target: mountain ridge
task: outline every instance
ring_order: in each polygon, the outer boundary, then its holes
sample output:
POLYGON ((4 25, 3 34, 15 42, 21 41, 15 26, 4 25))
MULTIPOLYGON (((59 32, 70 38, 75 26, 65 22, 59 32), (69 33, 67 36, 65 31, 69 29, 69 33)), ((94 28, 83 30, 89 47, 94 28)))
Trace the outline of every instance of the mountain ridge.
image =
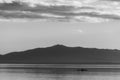
POLYGON ((44 48, 38 48, 24 51, 20 52, 13 52, 3 55, 0 56, 0 63, 8 63, 29 64, 115 64, 113 63, 118 64, 120 63, 120 50, 101 49, 93 48, 74 47, 69 47, 62 45, 55 45, 50 47, 44 48))

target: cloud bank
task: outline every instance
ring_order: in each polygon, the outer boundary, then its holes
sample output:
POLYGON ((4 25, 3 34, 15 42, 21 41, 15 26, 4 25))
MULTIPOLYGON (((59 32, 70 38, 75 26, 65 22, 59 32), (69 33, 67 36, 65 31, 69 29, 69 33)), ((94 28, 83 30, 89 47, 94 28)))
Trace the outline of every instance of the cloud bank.
POLYGON ((0 0, 0 19, 9 20, 14 20, 12 19, 19 20, 17 19, 24 20, 34 20, 32 21, 41 20, 64 21, 68 21, 87 22, 101 22, 115 20, 120 20, 120 1, 116 0, 115 1, 111 0, 0 0))

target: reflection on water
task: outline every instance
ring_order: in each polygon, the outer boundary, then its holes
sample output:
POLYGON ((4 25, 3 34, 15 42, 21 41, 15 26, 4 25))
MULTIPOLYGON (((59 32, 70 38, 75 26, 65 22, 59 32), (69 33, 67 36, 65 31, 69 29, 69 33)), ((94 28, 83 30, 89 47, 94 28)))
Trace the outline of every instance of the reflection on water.
POLYGON ((1 68, 0 66, 0 80, 120 80, 120 72, 118 68, 116 71, 112 70, 114 71, 110 70, 112 71, 108 70, 108 71, 103 70, 103 71, 96 69, 88 69, 88 71, 80 71, 75 69, 59 68, 60 69, 56 68, 23 68, 25 67, 19 68, 21 67, 17 68, 8 67, 6 68, 7 67, 1 68))

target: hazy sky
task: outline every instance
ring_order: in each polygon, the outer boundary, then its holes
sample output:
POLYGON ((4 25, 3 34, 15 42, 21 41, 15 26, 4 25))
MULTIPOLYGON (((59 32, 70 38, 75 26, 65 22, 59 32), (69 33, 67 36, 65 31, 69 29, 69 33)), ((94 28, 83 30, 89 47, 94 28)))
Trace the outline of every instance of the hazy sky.
POLYGON ((119 37, 120 31, 120 26, 119 28, 120 23, 119 22, 115 22, 97 23, 80 23, 56 22, 41 22, 37 21, 39 22, 0 22, 0 54, 4 54, 9 52, 18 51, 36 48, 40 47, 44 47, 51 46, 57 44, 63 44, 69 46, 77 46, 86 47, 101 48, 120 49, 120 35, 119 37))
POLYGON ((0 0, 0 54, 3 54, 16 51, 20 51, 41 47, 46 47, 51 46, 57 44, 61 44, 74 47, 77 46, 86 47, 99 48, 120 49, 120 44, 119 46, 120 40, 120 36, 119 38, 120 30, 120 22, 119 24, 120 16, 120 1, 118 0, 67 0, 0 0), (22 22, 22 21, 26 21, 27 22, 22 22), (14 20, 14 22, 11 21, 14 20), (42 22, 45 21, 47 22, 42 22))

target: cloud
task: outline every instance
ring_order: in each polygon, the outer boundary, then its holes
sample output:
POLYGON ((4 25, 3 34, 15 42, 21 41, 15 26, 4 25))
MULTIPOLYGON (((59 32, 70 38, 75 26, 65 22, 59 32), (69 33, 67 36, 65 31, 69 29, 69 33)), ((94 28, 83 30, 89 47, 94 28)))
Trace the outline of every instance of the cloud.
POLYGON ((81 5, 81 2, 79 0, 0 0, 0 3, 14 3, 14 2, 24 3, 29 5, 34 5, 35 6, 35 5, 44 5, 44 6, 61 6, 61 5, 69 6, 69 5, 71 6, 72 5, 72 6, 77 6, 78 5, 79 6, 81 5), (76 4, 77 4, 77 5, 76 4), (79 5, 78 4, 79 4, 79 5))
MULTIPOLYGON (((93 22, 96 22, 95 18, 99 18, 97 19, 99 20, 100 18, 103 19, 102 21, 106 21, 106 19, 113 20, 119 20, 120 18, 120 14, 118 9, 116 9, 120 7, 118 6, 113 5, 111 6, 108 4, 101 5, 102 2, 95 0, 93 0, 91 3, 91 0, 0 0, 0 18, 3 19, 23 19, 32 20, 40 20, 44 19, 49 20, 56 20, 71 21, 76 21, 75 17, 76 18, 79 17, 78 19, 83 20, 79 18, 81 17, 79 16, 87 17, 91 18, 93 22), (98 4, 94 3, 97 2, 100 4, 98 4), (103 6, 107 6, 108 7, 103 7, 103 6), (96 5, 91 4, 93 3, 96 5)), ((102 22, 100 21, 97 21, 98 22, 102 22)), ((80 20, 76 20, 78 21, 80 20)), ((108 2, 109 4, 109 1, 108 2)), ((89 20, 88 21, 89 23, 89 20)))
POLYGON ((104 0, 107 1, 115 1, 119 2, 120 0, 104 0))

